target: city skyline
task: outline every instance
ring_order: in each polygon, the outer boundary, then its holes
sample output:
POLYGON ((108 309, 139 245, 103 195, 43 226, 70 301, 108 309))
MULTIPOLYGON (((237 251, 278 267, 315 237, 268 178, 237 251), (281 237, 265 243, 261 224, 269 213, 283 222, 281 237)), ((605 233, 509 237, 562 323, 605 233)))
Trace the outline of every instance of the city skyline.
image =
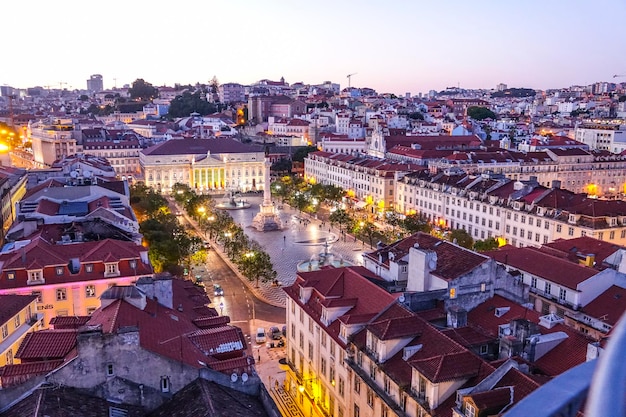
POLYGON ((541 2, 533 0, 518 4, 503 4, 486 1, 464 2, 455 0, 440 4, 398 1, 383 3, 373 1, 333 3, 325 0, 303 5, 280 0, 260 3, 244 0, 237 3, 218 1, 175 9, 143 2, 124 3, 115 0, 99 11, 79 9, 72 0, 60 0, 55 2, 13 3, 5 6, 6 32, 19 35, 5 45, 4 56, 15 57, 13 66, 5 65, 0 76, 0 84, 20 88, 39 86, 54 88, 85 89, 90 74, 102 74, 105 88, 129 84, 139 77, 156 86, 166 85, 208 83, 215 75, 220 83, 233 82, 251 84, 261 79, 318 84, 328 80, 347 88, 347 74, 352 74, 351 86, 372 88, 381 93, 414 94, 455 86, 471 89, 492 89, 500 82, 512 87, 547 89, 590 84, 601 81, 620 82, 626 78, 613 78, 613 74, 626 74, 626 56, 619 54, 625 44, 618 25, 607 24, 605 19, 590 20, 590 15, 624 16, 626 4, 615 0, 597 2, 569 1, 541 2))

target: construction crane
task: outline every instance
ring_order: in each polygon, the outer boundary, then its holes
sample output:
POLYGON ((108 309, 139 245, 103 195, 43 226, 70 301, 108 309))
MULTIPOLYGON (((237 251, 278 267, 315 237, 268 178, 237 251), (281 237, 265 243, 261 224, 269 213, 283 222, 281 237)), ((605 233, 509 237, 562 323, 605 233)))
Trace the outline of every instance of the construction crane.
POLYGON ((346 76, 348 80, 348 88, 352 87, 351 86, 351 78, 352 76, 358 74, 356 73, 351 73, 353 74, 349 74, 346 76))

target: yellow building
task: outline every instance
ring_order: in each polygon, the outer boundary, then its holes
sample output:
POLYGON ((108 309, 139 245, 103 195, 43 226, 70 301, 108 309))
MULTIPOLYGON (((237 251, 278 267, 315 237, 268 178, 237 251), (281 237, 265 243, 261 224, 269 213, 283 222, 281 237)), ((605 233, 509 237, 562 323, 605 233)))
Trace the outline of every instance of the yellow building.
POLYGON ((43 326, 42 319, 43 315, 37 313, 37 296, 33 295, 0 295, 0 326, 1 330, 0 341, 0 367, 16 363, 14 360, 14 356, 26 334, 33 331, 40 330, 43 326))

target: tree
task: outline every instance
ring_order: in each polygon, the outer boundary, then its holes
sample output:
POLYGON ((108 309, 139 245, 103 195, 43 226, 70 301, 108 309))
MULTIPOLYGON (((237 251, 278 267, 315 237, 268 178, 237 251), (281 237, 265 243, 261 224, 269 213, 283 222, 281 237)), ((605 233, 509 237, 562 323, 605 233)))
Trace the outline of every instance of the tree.
POLYGON ((202 96, 202 92, 199 90, 192 94, 188 91, 183 92, 183 94, 175 97, 171 102, 168 112, 168 115, 173 118, 182 117, 186 117, 195 112, 201 115, 205 115, 215 113, 218 107, 215 104, 207 102, 202 96))
POLYGON ((484 240, 478 240, 474 243, 473 248, 475 250, 480 252, 493 250, 498 248, 499 246, 498 241, 493 237, 491 237, 484 240))
POLYGON ((134 81, 131 87, 128 91, 131 99, 135 100, 139 100, 148 101, 158 97, 158 89, 151 84, 140 78, 134 81))
POLYGON ((270 256, 265 252, 261 250, 252 250, 243 254, 238 262, 239 271, 250 280, 255 282, 255 286, 259 287, 259 279, 263 282, 274 281, 276 278, 277 274, 272 265, 270 256))
POLYGON ((282 173, 287 173, 291 171, 292 167, 292 162, 286 158, 282 158, 272 164, 270 169, 275 172, 282 173))
POLYGON ((329 217, 331 224, 336 223, 340 225, 340 229, 345 228, 346 230, 350 229, 354 222, 354 220, 347 211, 343 210, 342 208, 331 213, 329 217))
POLYGON ((408 118, 414 120, 424 120, 424 115, 420 112, 412 112, 408 114, 408 118))
POLYGON ((307 157, 309 153, 316 151, 317 151, 317 147, 313 146, 309 146, 305 147, 301 147, 296 150, 292 157, 292 161, 297 162, 303 162, 306 157, 307 157))
POLYGON ((333 203, 337 204, 342 200, 345 195, 345 190, 342 188, 332 184, 328 185, 324 185, 323 199, 328 203, 333 203))
POLYGON ((416 213, 417 214, 409 214, 400 222, 400 226, 408 232, 412 234, 419 232, 429 233, 432 229, 431 225, 425 217, 421 215, 416 213))
POLYGON ((473 239, 469 233, 463 229, 453 229, 447 236, 447 240, 467 249, 471 249, 473 246, 473 239))
POLYGON ((488 118, 495 119, 498 117, 494 112, 489 109, 485 107, 474 106, 470 106, 467 110, 467 115, 475 120, 483 120, 488 118))

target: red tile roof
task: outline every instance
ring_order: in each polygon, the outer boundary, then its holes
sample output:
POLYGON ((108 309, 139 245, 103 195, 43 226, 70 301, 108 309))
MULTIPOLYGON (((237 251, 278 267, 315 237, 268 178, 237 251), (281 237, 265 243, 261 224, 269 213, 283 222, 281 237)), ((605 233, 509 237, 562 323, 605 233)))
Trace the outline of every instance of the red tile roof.
POLYGON ((50 320, 50 324, 53 329, 77 329, 82 326, 86 324, 89 320, 91 316, 58 316, 54 317, 50 320))
POLYGON ((512 403, 513 395, 513 387, 499 387, 491 390, 465 396, 463 398, 470 398, 472 400, 479 410, 489 410, 494 408, 498 408, 498 412, 501 408, 512 403))
POLYGON ((620 317, 622 317, 626 311, 626 289, 614 285, 598 296, 592 301, 583 307, 582 312, 612 326, 616 324, 620 317))
POLYGON ((564 259, 553 256, 533 247, 524 247, 522 248, 510 248, 484 252, 482 253, 494 259, 498 262, 523 271, 570 289, 578 290, 578 285, 597 274, 599 272, 592 268, 576 264, 564 259))
POLYGON ((482 363, 482 360, 469 351, 462 351, 460 352, 450 353, 434 356, 427 358, 414 358, 415 354, 409 361, 409 364, 417 370, 431 382, 437 383, 476 376, 482 363))
POLYGON ((61 330, 44 330, 35 332, 27 333, 15 356, 17 358, 24 362, 31 361, 38 361, 56 359, 63 359, 76 347, 76 331, 72 329, 65 329, 61 330))
POLYGON ((186 154, 205 155, 209 152, 213 154, 232 153, 238 153, 263 152, 262 146, 254 145, 247 145, 232 139, 226 138, 221 138, 217 139, 172 139, 140 151, 145 155, 155 156, 158 155, 184 155, 186 154))

